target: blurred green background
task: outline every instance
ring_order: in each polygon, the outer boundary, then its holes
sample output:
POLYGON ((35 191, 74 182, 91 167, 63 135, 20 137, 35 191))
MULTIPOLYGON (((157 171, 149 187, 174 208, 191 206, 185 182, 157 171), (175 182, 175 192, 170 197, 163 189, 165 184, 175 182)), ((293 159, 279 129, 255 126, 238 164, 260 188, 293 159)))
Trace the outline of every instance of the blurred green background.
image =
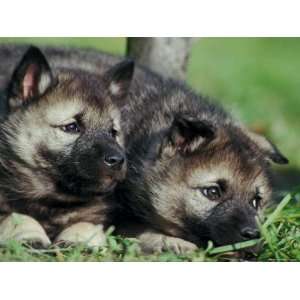
MULTIPOLYGON (((282 151, 290 160, 290 166, 285 168, 300 169, 299 135, 300 129, 300 73, 300 38, 202 38, 195 41, 192 51, 188 69, 188 83, 197 90, 220 101, 224 106, 236 116, 254 129, 266 134, 282 151)), ((99 49, 121 55, 125 54, 125 38, 0 38, 0 43, 24 43, 72 46, 72 47, 91 48, 99 49)))

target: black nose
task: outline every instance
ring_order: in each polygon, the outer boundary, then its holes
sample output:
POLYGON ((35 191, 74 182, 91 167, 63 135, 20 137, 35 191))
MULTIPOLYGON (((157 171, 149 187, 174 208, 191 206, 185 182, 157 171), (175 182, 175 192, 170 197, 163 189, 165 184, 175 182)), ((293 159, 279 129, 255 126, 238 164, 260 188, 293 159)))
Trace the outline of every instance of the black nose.
POLYGON ((113 155, 109 156, 110 155, 106 156, 105 155, 104 162, 108 167, 121 167, 123 165, 124 161, 125 160, 123 156, 119 155, 113 155))
POLYGON ((245 227, 246 228, 242 228, 241 233, 242 236, 247 239, 253 239, 258 238, 260 237, 260 233, 258 229, 257 228, 245 227))

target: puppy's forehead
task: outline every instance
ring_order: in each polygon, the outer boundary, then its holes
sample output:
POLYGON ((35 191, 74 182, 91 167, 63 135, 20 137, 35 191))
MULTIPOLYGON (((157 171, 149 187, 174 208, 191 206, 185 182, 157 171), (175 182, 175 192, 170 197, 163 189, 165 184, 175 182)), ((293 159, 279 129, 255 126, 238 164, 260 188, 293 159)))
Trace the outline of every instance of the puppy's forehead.
POLYGON ((46 96, 47 108, 44 113, 49 122, 56 123, 62 122, 66 120, 71 119, 79 115, 87 122, 96 126, 100 126, 112 121, 113 122, 119 120, 120 116, 119 110, 117 108, 106 94, 103 87, 101 88, 101 82, 99 82, 93 78, 89 81, 85 78, 70 77, 67 73, 59 76, 60 81, 54 90, 46 96))
POLYGON ((62 121, 73 118, 79 115, 83 117, 87 121, 99 122, 106 121, 109 119, 119 118, 119 111, 112 103, 108 103, 104 106, 89 102, 84 95, 66 95, 60 95, 59 98, 51 96, 47 98, 47 110, 44 105, 40 105, 40 108, 43 109, 43 113, 49 121, 62 121))
POLYGON ((108 88, 104 85, 103 80, 99 77, 89 74, 82 74, 78 75, 74 74, 63 74, 58 75, 58 82, 57 86, 55 90, 58 95, 56 96, 64 96, 81 98, 88 102, 96 104, 99 106, 104 106, 110 100, 107 96, 108 92, 108 88))
POLYGON ((268 177, 263 163, 259 156, 255 157, 254 153, 248 157, 245 153, 240 153, 234 150, 230 147, 227 148, 216 150, 216 152, 211 151, 205 154, 203 153, 193 159, 194 163, 190 165, 190 170, 188 170, 190 181, 193 184, 201 182, 213 183, 222 180, 226 180, 229 184, 240 186, 256 185, 258 186, 268 184, 268 177))
POLYGON ((86 123, 87 123, 96 128, 100 126, 101 127, 109 127, 114 126, 115 129, 119 131, 120 129, 120 111, 113 105, 107 105, 107 106, 100 109, 96 106, 90 106, 85 109, 83 114, 82 116, 86 123))
POLYGON ((85 105, 83 101, 79 98, 75 96, 69 97, 66 95, 60 95, 60 97, 59 98, 53 97, 50 96, 47 100, 48 100, 48 105, 47 109, 43 110, 46 117, 49 121, 63 121, 72 118, 80 113, 85 109, 85 105))

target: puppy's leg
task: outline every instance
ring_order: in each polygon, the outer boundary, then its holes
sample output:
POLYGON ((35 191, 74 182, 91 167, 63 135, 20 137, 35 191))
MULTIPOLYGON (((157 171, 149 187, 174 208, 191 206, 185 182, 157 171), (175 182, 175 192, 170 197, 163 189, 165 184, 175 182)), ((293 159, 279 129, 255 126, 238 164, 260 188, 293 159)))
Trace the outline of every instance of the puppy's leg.
POLYGON ((15 240, 40 245, 44 247, 48 247, 51 243, 51 242, 42 226, 34 219, 32 217, 25 215, 16 213, 12 213, 10 216, 4 217, 0 220, 0 242, 4 243, 10 240, 15 240))
POLYGON ((89 248, 96 248, 103 247, 106 243, 106 237, 102 225, 95 225, 91 223, 85 222, 76 223, 65 229, 56 237, 55 242, 59 243, 68 244, 82 244, 89 248))
POLYGON ((134 237, 138 239, 140 246, 142 251, 147 254, 154 253, 160 253, 164 251, 171 251, 177 254, 185 254, 194 251, 198 248, 195 244, 180 238, 169 236, 152 229, 145 225, 139 224, 128 224, 126 227, 121 225, 116 231, 120 234, 129 237, 134 237))
POLYGON ((196 245, 188 241, 179 238, 166 235, 150 230, 152 231, 146 231, 137 236, 140 242, 141 247, 143 252, 148 253, 160 253, 164 251, 171 251, 177 254, 177 255, 182 254, 186 254, 194 251, 198 248, 196 245))

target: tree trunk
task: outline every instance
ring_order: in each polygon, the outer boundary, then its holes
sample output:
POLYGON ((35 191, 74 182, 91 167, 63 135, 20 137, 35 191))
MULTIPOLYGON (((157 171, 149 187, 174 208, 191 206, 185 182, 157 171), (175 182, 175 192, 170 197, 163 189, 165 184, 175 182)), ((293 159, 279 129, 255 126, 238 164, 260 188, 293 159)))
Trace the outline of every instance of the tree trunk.
POLYGON ((152 70, 159 73, 165 77, 182 80, 186 79, 187 64, 191 46, 192 38, 127 38, 127 56, 131 57, 141 64, 146 66, 152 70))

